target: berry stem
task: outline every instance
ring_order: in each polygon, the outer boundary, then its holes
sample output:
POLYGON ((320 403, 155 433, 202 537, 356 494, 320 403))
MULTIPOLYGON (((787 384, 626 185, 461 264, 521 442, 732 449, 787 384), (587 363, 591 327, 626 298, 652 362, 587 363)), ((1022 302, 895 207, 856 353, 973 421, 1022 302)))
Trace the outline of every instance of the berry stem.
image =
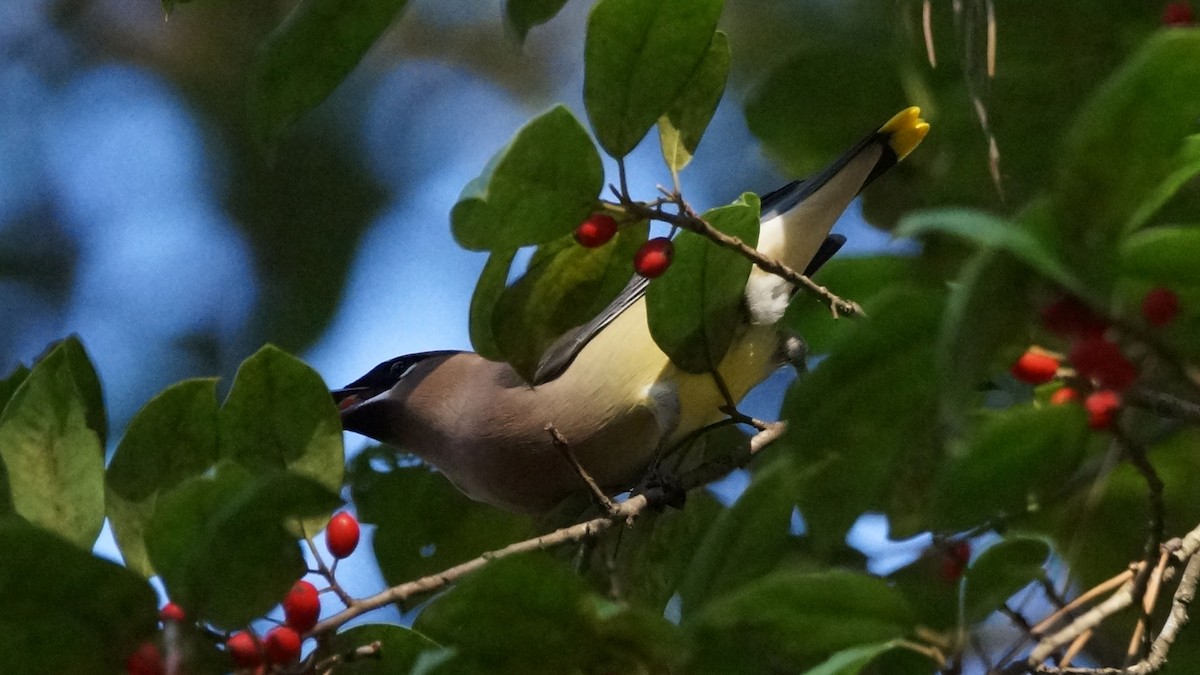
POLYGON ((318 566, 317 573, 326 579, 334 593, 338 596, 342 603, 348 607, 355 603, 354 598, 347 593, 340 585, 337 581, 334 572, 325 563, 312 537, 312 536, 302 529, 306 543, 318 566))

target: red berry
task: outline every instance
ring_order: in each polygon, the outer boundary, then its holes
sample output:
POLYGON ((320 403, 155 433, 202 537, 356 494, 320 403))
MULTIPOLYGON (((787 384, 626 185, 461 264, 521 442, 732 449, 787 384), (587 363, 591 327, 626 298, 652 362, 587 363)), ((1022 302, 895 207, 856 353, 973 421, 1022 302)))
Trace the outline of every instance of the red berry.
POLYGON ((592 215, 576 228, 574 235, 578 243, 585 247, 592 248, 604 245, 614 237, 618 229, 618 224, 614 218, 606 214, 598 213, 592 215))
POLYGON ((267 633, 264 643, 264 647, 268 662, 273 664, 284 665, 292 663, 298 660, 301 650, 301 637, 295 630, 286 626, 279 626, 272 629, 267 633))
POLYGON ((1110 427, 1121 404, 1121 396, 1116 392, 1109 390, 1099 390, 1089 395, 1084 404, 1089 416, 1088 425, 1093 429, 1102 430, 1110 427))
POLYGON ((674 252, 672 241, 664 236, 650 240, 644 243, 635 254, 634 259, 635 271, 644 278, 653 279, 665 273, 671 264, 674 252))
POLYGON ((1048 400, 1051 405, 1062 405, 1079 400, 1079 394, 1075 389, 1068 387, 1062 387, 1054 392, 1048 400))
POLYGON ((185 613, 180 606, 172 602, 167 602, 160 610, 159 619, 163 622, 174 622, 179 623, 185 621, 185 613))
POLYGON ((1128 387, 1137 377, 1136 367, 1126 358, 1117 345, 1102 337, 1094 336, 1078 340, 1072 346, 1069 353, 1069 360, 1081 375, 1096 380, 1101 387, 1122 391, 1128 387))
POLYGON ((235 665, 240 668, 256 668, 261 662, 261 655, 260 648, 257 638, 252 634, 246 631, 234 633, 226 642, 225 647, 235 665))
POLYGON ((969 563, 971 552, 971 546, 968 540, 960 540, 949 543, 944 549, 939 572, 942 579, 947 582, 956 582, 961 578, 969 563))
POLYGON ((1180 307, 1178 295, 1167 288, 1159 286, 1153 289, 1146 294, 1141 307, 1142 315, 1149 324, 1161 327, 1169 324, 1178 316, 1180 307))
POLYGON ((1167 4, 1164 8, 1161 21, 1162 26, 1186 26, 1192 24, 1194 20, 1193 10, 1188 2, 1172 2, 1167 4))
POLYGON ((1011 369, 1011 373, 1017 380, 1034 385, 1046 383, 1053 379, 1059 367, 1059 359, 1040 352, 1029 350, 1020 356, 1011 369))
POLYGON ((304 633, 310 630, 318 621, 320 614, 320 602, 318 590, 309 582, 302 580, 296 582, 283 601, 283 606, 286 624, 298 632, 304 633))
POLYGON ((1067 297, 1043 308, 1041 314, 1042 322, 1045 328, 1057 334, 1068 336, 1092 336, 1102 334, 1108 327, 1107 321, 1082 302, 1074 297, 1067 297))
POLYGON ((153 642, 144 642, 138 648, 126 661, 126 671, 128 675, 162 675, 165 671, 161 649, 153 642))
POLYGON ((340 512, 331 519, 326 529, 326 545, 331 555, 338 559, 346 558, 356 549, 360 536, 360 526, 354 516, 346 512, 340 512))

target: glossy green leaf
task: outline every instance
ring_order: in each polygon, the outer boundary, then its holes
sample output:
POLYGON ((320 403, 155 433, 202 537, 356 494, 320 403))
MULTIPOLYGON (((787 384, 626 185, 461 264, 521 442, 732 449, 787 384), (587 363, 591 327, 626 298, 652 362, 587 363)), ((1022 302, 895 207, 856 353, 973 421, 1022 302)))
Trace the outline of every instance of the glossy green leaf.
MULTIPOLYGON (((835 257, 824 265, 814 276, 815 280, 841 297, 863 304, 883 292, 916 280, 919 265, 916 257, 886 255, 857 257, 835 257)), ((839 336, 854 325, 854 320, 833 319, 827 302, 800 289, 793 298, 782 321, 782 325, 802 336, 807 344, 810 354, 826 354, 839 336)))
POLYGON ((158 495, 186 479, 203 473, 218 460, 218 411, 215 379, 192 379, 169 387, 146 404, 131 421, 108 467, 106 475, 106 505, 113 532, 127 566, 147 577, 154 574, 145 550, 144 531, 154 512, 158 495))
POLYGON ((16 390, 0 415, 0 457, 7 479, 12 509, 25 519, 89 550, 100 531, 104 517, 104 480, 103 447, 89 414, 92 395, 98 395, 90 365, 81 368, 82 351, 77 341, 72 338, 59 343, 36 364, 16 390), (91 373, 91 382, 80 373, 91 373))
POLYGON ((791 518, 795 505, 793 481, 795 470, 790 461, 776 461, 756 475, 750 485, 731 508, 722 511, 691 556, 691 562, 679 588, 684 616, 701 611, 708 600, 719 597, 759 578, 777 566, 794 537, 790 533, 791 518))
POLYGON ((556 16, 568 0, 507 0, 505 4, 505 17, 508 24, 515 33, 519 41, 524 42, 530 29, 546 22, 556 16))
POLYGON ((1128 233, 1143 226, 1185 185, 1200 173, 1200 134, 1195 134, 1185 139, 1171 164, 1170 170, 1162 180, 1146 197, 1131 217, 1125 228, 1128 233))
POLYGON ((560 104, 521 127, 509 145, 494 156, 481 175, 466 186, 451 212, 452 232, 461 246, 473 250, 509 250, 528 245, 546 243, 568 234, 596 209, 598 196, 603 184, 603 168, 594 145, 579 121, 560 104))
MULTIPOLYGON (((1155 33, 1090 99, 1067 136, 1062 161, 1052 195, 1056 212, 1074 238, 1065 239, 1062 254, 1086 267, 1088 263, 1105 271, 1103 263, 1112 252, 1122 231, 1144 219, 1143 206, 1162 200, 1163 187, 1179 181, 1179 156, 1187 151, 1188 137, 1196 134, 1196 113, 1200 105, 1200 32, 1187 30, 1166 30, 1155 33)), ((1192 156, 1191 173, 1197 169, 1192 156)))
POLYGON ((723 96, 729 71, 731 56, 727 35, 717 30, 703 59, 667 113, 658 120, 660 143, 664 159, 671 170, 677 174, 689 163, 723 96))
POLYGON ((1000 249, 1012 255, 1046 278, 1081 296, 1088 296, 1087 290, 1079 279, 1057 257, 1055 252, 1016 222, 992 216, 982 212, 963 209, 948 208, 944 209, 932 209, 912 214, 902 219, 896 229, 896 236, 910 236, 915 237, 936 233, 951 235, 965 239, 980 246, 1000 249))
MULTIPOLYGON (((700 235, 684 231, 676 237, 673 263, 665 274, 650 284, 647 293, 647 308, 650 331, 656 342, 678 367, 689 372, 700 373, 714 370, 724 357, 742 320, 744 287, 752 266, 750 261, 737 253, 719 246, 700 235)), ((703 216, 713 227, 753 247, 757 244, 759 225, 759 198, 751 193, 746 193, 733 204, 708 211, 703 216)))
MULTIPOLYGON (((303 362, 273 346, 266 345, 240 365, 222 409, 220 419, 220 451, 222 459, 231 459, 258 474, 286 470, 312 479, 336 495, 341 489, 344 472, 344 455, 340 417, 321 376, 303 362)), ((324 517, 304 524, 309 534, 318 531, 324 524, 324 517)))
POLYGON ((16 674, 51 673, 120 673, 124 663, 142 639, 149 639, 157 625, 157 597, 148 583, 136 574, 30 524, 13 519, 0 519, 0 541, 4 542, 3 562, 0 566, 0 643, 0 672, 16 674))
POLYGON ((493 327, 493 321, 496 303, 505 289, 510 268, 516 252, 510 251, 496 251, 490 254, 474 290, 469 311, 469 328, 471 344, 475 351, 485 358, 492 360, 503 360, 503 355, 496 343, 493 327))
POLYGON ((707 491, 693 491, 687 495, 685 508, 644 512, 617 538, 612 538, 611 545, 615 550, 616 569, 611 571, 605 566, 592 565, 600 575, 617 574, 624 599, 656 612, 662 613, 687 574, 699 547, 718 517, 727 511, 707 491))
POLYGON ((55 348, 64 351, 71 374, 84 404, 87 424, 97 435, 103 447, 107 442, 107 420, 100 381, 91 361, 78 336, 72 335, 60 342, 55 348))
POLYGON ((995 359, 1003 346, 1020 343, 1031 316, 1027 299, 1030 276, 1023 266, 1010 256, 996 249, 986 248, 975 253, 963 267, 949 294, 938 343, 937 360, 941 379, 939 420, 950 434, 962 434, 968 425, 970 414, 983 403, 982 386, 995 371, 995 359))
MULTIPOLYGON (((560 673, 586 670, 590 672, 660 672, 679 662, 681 651, 679 631, 660 617, 627 608, 593 594, 579 577, 563 564, 538 556, 519 556, 495 561, 469 576, 425 608, 413 626, 442 645, 455 649, 455 659, 495 673, 560 673)), ((463 672, 461 667, 446 672, 463 672)))
POLYGON ((350 480, 353 498, 361 521, 376 525, 375 554, 385 579, 396 584, 436 572, 532 535, 532 526, 528 518, 511 514, 471 500, 456 490, 444 476, 419 465, 401 465, 387 449, 378 447, 364 450, 352 463, 350 480))
POLYGON ((634 148, 688 85, 714 39, 714 31, 723 6, 723 0, 601 0, 593 8, 589 18, 584 53, 584 101, 589 120, 602 147, 613 157, 622 158, 634 148))
POLYGON ((28 368, 20 363, 10 374, 0 381, 0 415, 13 395, 19 387, 26 379, 30 372, 28 368))
POLYGON ((306 477, 282 472, 256 476, 234 463, 221 463, 213 473, 188 479, 159 496, 154 513, 145 530, 145 543, 150 562, 161 577, 171 598, 195 617, 228 629, 238 628, 276 605, 296 580, 303 576, 307 568, 294 528, 297 520, 327 514, 341 504, 334 492, 306 477))
POLYGON ((805 572, 781 571, 761 578, 722 598, 713 601, 684 624, 693 637, 696 648, 689 672, 706 673, 736 672, 740 673, 795 672, 814 667, 837 652, 860 645, 904 637, 913 627, 913 617, 901 596, 884 581, 872 576, 844 571, 805 572))
POLYGON ((1080 405, 1020 406, 987 416, 965 441, 965 445, 953 457, 938 480, 936 491, 936 507, 930 524, 937 529, 954 530, 970 527, 999 514, 1016 514, 1058 497, 1082 459, 1087 430, 1085 413, 1080 405))
POLYGON ((970 565, 965 574, 963 607, 965 620, 968 625, 980 622, 1001 607, 1007 599, 1029 584, 1045 575, 1043 568, 1050 554, 1050 546, 1044 540, 1025 537, 1009 537, 986 550, 970 565))
POLYGON ((337 672, 357 675, 410 675, 417 660, 422 652, 438 648, 437 644, 418 632, 398 625, 382 624, 357 625, 337 633, 333 640, 333 653, 348 653, 357 648, 377 642, 381 644, 378 658, 357 659, 339 664, 337 672))
POLYGON ((524 275, 500 295, 492 310, 493 332, 500 354, 528 381, 532 381, 544 351, 570 329, 584 324, 600 313, 625 287, 633 273, 632 260, 637 250, 647 239, 648 225, 642 223, 623 226, 611 242, 597 248, 580 247, 571 234, 539 247, 524 275))
POLYGON ((1124 272, 1160 284, 1176 284, 1200 287, 1200 227, 1194 226, 1167 226, 1145 229, 1127 238, 1122 242, 1120 251, 1121 267, 1124 272))
POLYGON ((368 50, 394 21, 407 4, 407 0, 381 0, 374 2, 359 2, 355 0, 303 0, 260 46, 251 74, 249 83, 251 120, 255 132, 260 142, 271 142, 285 132, 302 115, 320 103, 335 90, 361 60, 368 50))
POLYGON ((887 512, 895 535, 900 537, 925 529, 923 506, 928 498, 928 486, 942 456, 938 427, 929 421, 936 418, 938 395, 934 347, 941 317, 941 294, 900 287, 878 296, 865 306, 870 320, 853 322, 832 346, 829 356, 790 389, 781 414, 789 424, 788 433, 777 443, 802 471, 798 477, 796 497, 809 528, 807 536, 816 553, 827 555, 839 548, 849 527, 865 511, 887 512))
MULTIPOLYGON (((898 649, 897 643, 893 641, 879 643, 867 644, 854 647, 838 652, 817 666, 804 672, 803 675, 858 675, 869 665, 887 652, 898 649)), ((930 663, 928 667, 933 668, 934 664, 930 663)), ((895 671, 883 671, 891 674, 895 671)))

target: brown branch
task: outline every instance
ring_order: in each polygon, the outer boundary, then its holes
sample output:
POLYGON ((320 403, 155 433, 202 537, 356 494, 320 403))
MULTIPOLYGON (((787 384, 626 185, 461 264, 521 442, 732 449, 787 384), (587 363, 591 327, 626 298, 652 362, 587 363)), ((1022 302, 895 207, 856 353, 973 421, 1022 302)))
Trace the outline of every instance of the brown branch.
POLYGON ((703 219, 677 193, 670 195, 669 201, 677 205, 680 211, 673 214, 623 197, 619 205, 609 205, 622 209, 638 218, 658 220, 705 237, 716 244, 734 251, 748 259, 764 271, 778 276, 822 298, 829 306, 835 318, 842 315, 865 318, 865 313, 857 303, 841 298, 776 259, 766 256, 737 238, 720 231, 703 219))
POLYGON ((313 539, 308 533, 302 525, 301 530, 305 540, 313 557, 316 561, 318 566, 316 572, 324 578, 330 584, 330 588, 347 607, 354 601, 351 595, 343 589, 337 581, 333 571, 325 564, 313 539))
MULTIPOLYGON (((614 523, 631 521, 648 508, 656 508, 666 505, 672 495, 662 488, 652 487, 616 505, 613 512, 547 534, 511 544, 503 548, 491 551, 437 573, 391 587, 371 597, 352 601, 346 609, 319 622, 305 637, 316 637, 335 630, 347 622, 370 611, 392 604, 402 603, 412 598, 440 590, 492 561, 523 553, 541 550, 594 537, 608 530, 614 523)), ((784 422, 775 422, 753 437, 743 453, 699 466, 680 477, 680 484, 686 491, 703 486, 725 475, 729 470, 745 465, 763 448, 778 438, 786 427, 784 422)))
MULTIPOLYGON (((1121 668, 1088 668, 1047 666, 1043 662, 1053 653, 1085 632, 1094 628, 1106 618, 1132 605, 1134 601, 1132 570, 1113 578, 1100 586, 1109 586, 1117 580, 1124 580, 1120 589, 1106 600, 1076 619, 1056 633, 1042 640, 1023 663, 1007 672, 1031 672, 1061 675, 1147 675, 1158 671, 1166 662, 1167 654, 1179 631, 1188 619, 1188 609, 1195 596, 1196 586, 1200 579, 1200 525, 1181 538, 1169 541, 1163 545, 1165 553, 1177 563, 1188 563, 1176 590, 1170 615, 1151 647, 1147 657, 1135 664, 1121 668)), ((1160 575, 1161 583, 1170 583, 1178 567, 1165 567, 1160 575)), ((1135 567, 1146 566, 1145 561, 1135 567)))
POLYGON ((567 440, 557 429, 553 424, 547 424, 545 429, 550 435, 553 443, 556 448, 570 464, 588 488, 591 495, 596 504, 605 513, 612 515, 616 509, 615 503, 607 496, 587 470, 581 464, 571 448, 567 440))
POLYGON ((313 669, 316 673, 333 673, 333 667, 341 663, 348 663, 368 658, 378 659, 382 657, 382 644, 379 640, 365 645, 360 646, 347 652, 333 655, 316 664, 313 669))

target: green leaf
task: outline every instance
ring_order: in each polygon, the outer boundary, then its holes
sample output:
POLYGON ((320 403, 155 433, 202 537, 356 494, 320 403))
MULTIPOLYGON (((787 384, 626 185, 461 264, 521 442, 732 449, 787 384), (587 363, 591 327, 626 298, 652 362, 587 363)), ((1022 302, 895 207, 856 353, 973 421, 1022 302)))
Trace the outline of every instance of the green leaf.
POLYGON ((494 251, 488 258, 473 293, 469 313, 469 327, 471 344, 477 353, 490 360, 503 360, 503 356, 496 342, 493 329, 493 319, 496 303, 505 289, 509 272, 516 250, 494 251))
POLYGON ((7 377, 0 381, 0 415, 16 391, 19 387, 27 378, 30 372, 28 368, 20 363, 7 377))
POLYGON ((809 527, 807 536, 817 553, 827 555, 839 548, 849 527, 865 510, 887 512, 897 537, 925 529, 923 507, 928 497, 928 487, 942 457, 939 430, 930 420, 936 419, 939 383, 936 377, 934 346, 941 318, 941 294, 901 287, 880 295, 864 306, 870 321, 854 321, 833 345, 828 357, 790 389, 781 413, 790 426, 777 445, 792 456, 795 466, 804 468, 797 478, 797 501, 809 527))
POLYGON ((144 536, 149 559, 161 577, 171 598, 192 616, 231 629, 245 624, 277 604, 294 582, 305 574, 307 567, 295 534, 290 531, 296 520, 330 513, 341 501, 325 487, 303 476, 280 472, 255 477, 238 465, 222 462, 214 473, 188 479, 172 490, 161 495, 144 536))
POLYGON ((0 566, 0 640, 0 672, 16 674, 51 673, 121 673, 125 660, 143 639, 150 638, 157 625, 157 599, 154 591, 144 579, 117 564, 101 559, 41 529, 15 519, 0 519, 0 541, 4 542, 3 562, 0 566))
POLYGON ((1200 173, 1200 134, 1195 134, 1185 139, 1172 163, 1172 168, 1159 184, 1149 193, 1131 217, 1125 228, 1125 232, 1132 232, 1142 227, 1185 185, 1200 173))
POLYGON ((622 226, 613 240, 597 249, 580 246, 571 234, 539 247, 530 263, 528 271, 516 283, 504 290, 492 308, 493 334, 501 355, 528 381, 532 381, 544 351, 568 330, 586 323, 601 312, 625 287, 633 273, 632 262, 635 252, 647 240, 648 226, 645 222, 622 226))
MULTIPOLYGON (((736 252, 718 246, 703 236, 683 231, 675 240, 674 260, 667 272, 650 284, 647 293, 647 308, 650 330, 655 341, 677 366, 688 372, 699 373, 715 370, 725 355, 742 320, 744 288, 753 263, 736 252)), ((703 216, 712 226, 752 247, 757 244, 759 225, 759 198, 751 193, 745 193, 733 204, 708 211, 703 216)))
POLYGON ((353 499, 362 521, 378 525, 374 542, 376 557, 385 579, 395 584, 433 573, 531 535, 532 527, 528 518, 515 515, 471 500, 455 489, 445 477, 422 466, 401 466, 387 449, 376 447, 362 451, 352 462, 350 478, 353 499))
POLYGON ((184 381, 169 387, 146 404, 131 421, 109 465, 106 475, 106 495, 107 511, 115 537, 127 566, 147 577, 155 574, 145 551, 144 530, 154 512, 158 495, 174 487, 184 480, 203 473, 218 460, 218 411, 215 379, 194 379, 184 381))
POLYGON ((1120 251, 1121 265, 1124 272, 1153 282, 1170 285, 1175 284, 1191 286, 1200 286, 1200 232, 1200 227, 1193 226, 1167 226, 1150 228, 1139 232, 1127 238, 1122 242, 1120 251))
POLYGON ((702 137, 716 110, 725 90, 731 58, 727 35, 717 30, 703 59, 694 72, 691 79, 666 114, 658 120, 661 147, 664 159, 673 173, 678 173, 690 162, 702 137))
POLYGON ((8 482, 12 509, 30 522, 70 540, 85 549, 89 549, 99 533, 104 519, 104 486, 103 448, 95 426, 95 416, 89 419, 90 406, 98 392, 90 365, 84 368, 79 359, 86 359, 77 341, 70 338, 54 346, 33 368, 15 391, 0 417, 0 456, 8 482))
MULTIPOLYGON (((341 490, 344 473, 344 455, 340 417, 321 376, 303 362, 273 346, 267 345, 241 364, 221 411, 220 438, 221 458, 234 460, 257 474, 285 470, 308 477, 335 494, 341 490)), ((306 532, 313 534, 323 527, 324 517, 305 523, 306 532)))
POLYGON ((250 99, 251 121, 258 140, 270 143, 281 135, 302 115, 320 103, 337 88, 405 7, 407 0, 382 0, 371 2, 352 0, 303 0, 279 26, 268 35, 259 50, 250 77, 250 99))
POLYGON ((723 6, 723 0, 602 0, 594 6, 589 17, 585 47, 584 101, 590 122, 602 147, 613 157, 622 158, 635 147, 662 115, 666 113, 690 81, 713 41, 715 28, 723 6))
POLYGON ((611 545, 615 550, 616 569, 611 572, 602 565, 592 565, 603 576, 616 572, 624 599, 661 614, 685 576, 699 547, 718 517, 727 511, 707 491, 695 491, 687 495, 685 508, 643 512, 618 538, 611 538, 611 545))
POLYGON ((972 625, 982 621, 1002 606, 1007 599, 1029 584, 1045 575, 1043 568, 1050 554, 1050 547, 1044 540, 1026 537, 1011 537, 985 550, 971 565, 965 573, 964 594, 964 616, 967 624, 972 625))
MULTIPOLYGON (((817 666, 804 672, 803 675, 858 675, 865 668, 885 653, 900 648, 895 641, 867 644, 854 647, 838 652, 817 666)), ((891 673, 895 671, 884 670, 891 673)))
POLYGON ((101 385, 97 374, 78 336, 73 335, 61 341, 56 348, 63 350, 73 379, 84 404, 87 424, 97 435, 102 447, 107 443, 107 423, 101 385))
POLYGON ((1040 406, 1020 406, 988 415, 966 439, 966 444, 953 457, 938 480, 932 525, 935 529, 955 530, 968 528, 996 515, 1022 513, 1059 495, 1083 458, 1083 443, 1087 436, 1086 415, 1079 405, 1040 406))
POLYGON ((775 462, 756 475, 752 483, 731 508, 722 511, 692 555, 692 560, 679 588, 684 616, 700 611, 709 599, 719 597, 761 577, 777 566, 794 537, 790 533, 791 518, 795 505, 793 479, 796 471, 789 460, 775 462))
POLYGON ((495 561, 469 576, 423 610, 414 627, 441 644, 455 649, 457 658, 476 667, 486 663, 487 672, 505 673, 625 672, 662 672, 678 662, 681 645, 677 630, 663 619, 618 605, 591 593, 584 582, 566 566, 543 557, 528 555, 495 561))
POLYGON ((481 175, 466 186, 451 212, 452 232, 461 246, 473 250, 509 250, 528 245, 546 243, 569 233, 597 208, 597 197, 603 185, 603 167, 593 144, 580 122, 560 104, 526 124, 506 147, 493 157, 481 175))
POLYGON ((1190 150, 1190 161, 1180 163, 1179 158, 1189 156, 1187 145, 1196 143, 1188 138, 1196 133, 1196 113, 1200 105, 1200 32, 1188 30, 1158 30, 1091 98, 1066 137, 1063 158, 1052 194, 1058 219, 1065 223, 1063 254, 1074 259, 1086 274, 1089 265, 1101 274, 1121 234, 1146 219, 1173 184, 1182 183, 1180 171, 1195 173, 1195 148, 1190 150))
MULTIPOLYGON (((915 280, 918 266, 914 257, 881 255, 860 257, 835 257, 820 268, 816 276, 818 282, 840 296, 863 304, 890 288, 895 288, 915 280)), ((803 337, 811 354, 826 354, 840 335, 853 326, 855 322, 850 320, 834 320, 827 303, 802 289, 794 295, 781 324, 803 337)))
POLYGON ((982 212, 965 209, 947 208, 926 210, 903 217, 896 229, 895 234, 900 237, 909 236, 914 237, 935 233, 946 234, 966 239, 980 246, 1000 249, 1012 255, 1046 278, 1082 297, 1089 296, 1088 290, 1070 270, 1057 258, 1056 253, 1016 222, 992 216, 982 212))
POLYGON ((516 34, 519 41, 524 42, 530 29, 546 22, 553 18, 567 2, 567 0, 507 0, 505 7, 505 16, 508 24, 516 34))
POLYGON ((689 672, 706 673, 734 672, 743 673, 792 672, 815 666, 835 653, 856 646, 904 637, 913 627, 913 616, 900 595, 879 578, 845 571, 804 572, 782 571, 761 578, 732 594, 711 602, 697 615, 685 623, 697 646, 689 672))
POLYGON ((370 624, 357 626, 337 633, 333 640, 332 653, 348 653, 356 648, 376 642, 380 643, 379 657, 346 661, 338 665, 337 672, 358 675, 409 675, 422 651, 438 648, 437 644, 420 633, 397 625, 381 624, 370 624))
POLYGON ((964 266, 956 281, 951 286, 938 343, 937 359, 940 378, 940 421, 950 435, 962 434, 969 423, 968 416, 984 402, 980 387, 994 371, 997 352, 1005 345, 1019 343, 1032 312, 1028 311, 1026 298, 1030 277, 1024 268, 1013 258, 994 248, 986 248, 975 253, 964 266))

